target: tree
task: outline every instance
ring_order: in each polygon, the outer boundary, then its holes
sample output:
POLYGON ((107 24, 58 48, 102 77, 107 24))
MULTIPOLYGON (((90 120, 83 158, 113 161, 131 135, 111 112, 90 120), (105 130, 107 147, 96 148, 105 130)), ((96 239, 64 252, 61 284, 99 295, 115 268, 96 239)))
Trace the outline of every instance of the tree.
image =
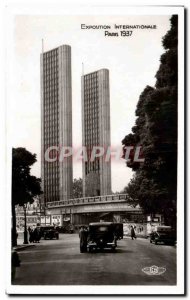
POLYGON ((170 18, 171 24, 171 28, 163 39, 162 44, 166 51, 160 58, 161 63, 158 71, 156 75, 156 83, 154 88, 149 86, 145 88, 138 101, 136 112, 137 119, 131 133, 124 138, 122 142, 123 146, 131 145, 135 146, 142 145, 143 153, 145 159, 144 163, 128 162, 127 166, 131 168, 135 171, 135 175, 126 189, 130 196, 136 198, 146 213, 163 213, 166 223, 176 225, 176 208, 177 186, 177 92, 178 70, 177 56, 178 52, 178 16, 175 15, 170 18))
POLYGON ((81 178, 77 179, 75 178, 73 182, 73 198, 82 198, 83 196, 83 182, 81 178))
POLYGON ((16 234, 16 220, 15 205, 19 205, 24 207, 26 203, 33 203, 35 197, 42 193, 40 184, 41 180, 30 174, 31 167, 36 161, 36 154, 31 153, 24 148, 13 148, 12 151, 12 244, 14 247, 17 243, 16 234))

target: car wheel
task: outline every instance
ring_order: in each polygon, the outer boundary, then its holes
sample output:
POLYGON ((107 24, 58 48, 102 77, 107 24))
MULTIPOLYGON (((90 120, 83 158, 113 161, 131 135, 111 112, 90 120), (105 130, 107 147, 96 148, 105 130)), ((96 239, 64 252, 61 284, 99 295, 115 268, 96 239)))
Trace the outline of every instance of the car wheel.
POLYGON ((83 253, 87 252, 87 248, 83 246, 80 246, 80 252, 83 253))
POLYGON ((155 245, 159 244, 157 243, 159 242, 155 241, 155 245))

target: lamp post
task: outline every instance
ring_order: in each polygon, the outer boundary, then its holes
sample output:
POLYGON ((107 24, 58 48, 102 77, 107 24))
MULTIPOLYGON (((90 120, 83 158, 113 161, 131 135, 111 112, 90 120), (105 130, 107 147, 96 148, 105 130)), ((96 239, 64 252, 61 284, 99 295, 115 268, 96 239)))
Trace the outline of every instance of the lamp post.
POLYGON ((23 244, 28 244, 28 240, 27 225, 26 210, 26 204, 23 205, 24 215, 24 240, 23 244))

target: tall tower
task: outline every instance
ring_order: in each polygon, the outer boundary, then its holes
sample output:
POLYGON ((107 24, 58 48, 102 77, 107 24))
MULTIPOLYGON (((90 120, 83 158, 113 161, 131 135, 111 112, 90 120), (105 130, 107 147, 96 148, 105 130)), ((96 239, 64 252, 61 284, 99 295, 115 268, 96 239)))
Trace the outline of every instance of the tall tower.
MULTIPOLYGON (((91 152, 93 146, 99 146, 104 147, 105 151, 110 145, 110 106, 109 83, 109 71, 106 69, 102 69, 92 73, 82 76, 82 144, 91 152)), ((83 161, 83 196, 95 196, 102 195, 111 194, 111 164, 110 159, 107 163, 104 156, 97 158, 93 162, 89 160, 89 155, 87 162, 83 161)))
POLYGON ((72 196, 73 168, 72 163, 72 157, 65 158, 61 163, 59 160, 59 151, 52 152, 52 156, 57 155, 56 161, 52 162, 48 162, 45 158, 45 152, 50 147, 55 146, 61 150, 62 147, 72 146, 72 94, 71 71, 71 47, 67 45, 62 45, 62 46, 41 54, 41 132, 41 167, 42 183, 44 203, 70 199, 72 196))

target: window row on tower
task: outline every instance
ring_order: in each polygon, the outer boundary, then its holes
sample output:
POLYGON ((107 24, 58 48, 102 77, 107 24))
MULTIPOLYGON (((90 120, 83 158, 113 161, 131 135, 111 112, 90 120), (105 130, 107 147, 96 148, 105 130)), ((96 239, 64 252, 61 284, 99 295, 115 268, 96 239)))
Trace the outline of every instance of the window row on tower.
POLYGON ((86 175, 90 173, 91 172, 98 172, 100 169, 100 161, 98 160, 93 161, 95 162, 86 162, 85 165, 85 173, 86 175))

